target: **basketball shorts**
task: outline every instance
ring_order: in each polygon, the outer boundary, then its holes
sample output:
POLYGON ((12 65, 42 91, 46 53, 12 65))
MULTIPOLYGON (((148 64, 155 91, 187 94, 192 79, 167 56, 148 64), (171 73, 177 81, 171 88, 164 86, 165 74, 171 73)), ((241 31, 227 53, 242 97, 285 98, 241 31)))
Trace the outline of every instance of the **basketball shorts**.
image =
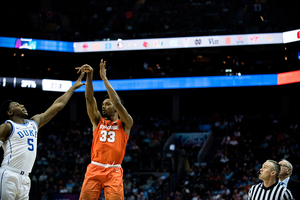
POLYGON ((110 168, 96 165, 92 163, 88 165, 81 191, 80 198, 80 200, 98 200, 99 197, 101 192, 102 188, 104 188, 104 195, 106 200, 124 200, 123 179, 123 169, 120 167, 116 167, 110 168))
POLYGON ((17 171, 13 171, 4 167, 0 167, 0 199, 7 200, 28 200, 29 198, 29 194, 31 182, 29 177, 28 174, 20 173, 15 172, 17 171))

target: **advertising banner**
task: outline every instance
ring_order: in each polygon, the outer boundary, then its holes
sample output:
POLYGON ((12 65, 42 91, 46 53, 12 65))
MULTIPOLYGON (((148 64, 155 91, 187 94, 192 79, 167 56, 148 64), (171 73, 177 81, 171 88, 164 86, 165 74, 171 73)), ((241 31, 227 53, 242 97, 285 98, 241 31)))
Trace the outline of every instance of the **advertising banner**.
POLYGON ((210 133, 211 132, 195 132, 193 133, 176 133, 175 136, 175 143, 176 145, 185 146, 197 146, 201 147, 207 139, 210 133))
POLYGON ((282 33, 268 33, 266 34, 251 34, 236 35, 214 36, 185 37, 163 38, 147 39, 125 40, 120 39, 116 41, 97 41, 93 42, 89 41, 85 42, 74 42, 74 52, 90 52, 113 51, 121 51, 144 50, 174 49, 183 48, 193 48, 214 47, 227 46, 250 45, 277 44, 283 43, 282 33))

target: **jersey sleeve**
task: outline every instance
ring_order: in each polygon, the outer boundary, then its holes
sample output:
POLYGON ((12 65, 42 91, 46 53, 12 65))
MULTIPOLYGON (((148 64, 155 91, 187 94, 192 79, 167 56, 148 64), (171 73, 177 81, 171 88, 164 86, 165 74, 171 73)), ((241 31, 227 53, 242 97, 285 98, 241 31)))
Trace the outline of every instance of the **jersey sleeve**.
POLYGON ((293 200, 294 199, 290 190, 286 189, 286 190, 284 194, 284 200, 293 200))
POLYGON ((251 198, 253 194, 253 187, 252 185, 248 191, 248 195, 247 200, 251 200, 251 198))

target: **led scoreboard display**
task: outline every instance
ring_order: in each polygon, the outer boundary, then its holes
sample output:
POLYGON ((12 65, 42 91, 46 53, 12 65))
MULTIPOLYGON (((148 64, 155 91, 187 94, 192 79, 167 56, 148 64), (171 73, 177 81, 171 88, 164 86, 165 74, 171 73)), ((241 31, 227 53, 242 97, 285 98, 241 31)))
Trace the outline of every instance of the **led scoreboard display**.
POLYGON ((22 88, 31 89, 29 88, 36 89, 42 89, 42 80, 38 79, 21 78, 13 77, 0 77, 0 87, 15 88, 22 88))

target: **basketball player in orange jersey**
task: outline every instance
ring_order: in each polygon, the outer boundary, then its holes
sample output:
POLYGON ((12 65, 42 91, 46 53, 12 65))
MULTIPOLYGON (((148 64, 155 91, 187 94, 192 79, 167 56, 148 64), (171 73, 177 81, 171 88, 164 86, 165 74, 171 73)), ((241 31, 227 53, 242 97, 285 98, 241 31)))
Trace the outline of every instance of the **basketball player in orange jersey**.
POLYGON ((76 69, 87 73, 85 95, 88 115, 93 126, 93 141, 91 151, 91 164, 88 165, 81 191, 80 200, 98 200, 103 187, 104 189, 105 200, 124 200, 123 181, 123 170, 121 166, 125 153, 126 145, 129 138, 130 130, 133 124, 133 119, 122 104, 118 95, 109 82, 106 76, 106 62, 101 59, 100 68, 100 75, 104 83, 108 93, 109 98, 105 99, 102 104, 102 114, 98 109, 96 100, 94 96, 92 81, 93 77, 93 68, 88 64, 76 69))

